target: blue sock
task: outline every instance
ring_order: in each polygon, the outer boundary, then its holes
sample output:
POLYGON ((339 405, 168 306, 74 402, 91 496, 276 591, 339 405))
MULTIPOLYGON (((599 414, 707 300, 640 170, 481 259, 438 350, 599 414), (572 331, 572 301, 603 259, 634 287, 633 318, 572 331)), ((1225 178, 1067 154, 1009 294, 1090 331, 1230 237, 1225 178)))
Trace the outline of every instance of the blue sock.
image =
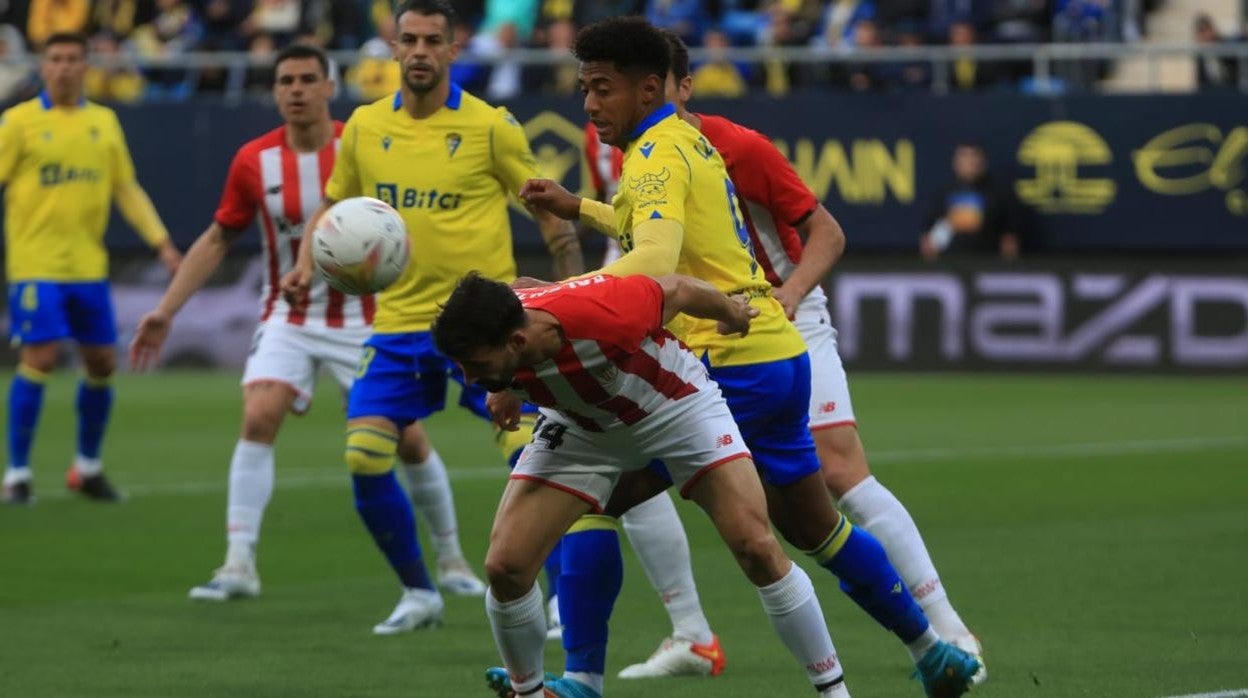
POLYGON ((563 542, 561 538, 544 562, 544 567, 547 579, 547 599, 558 595, 558 581, 561 573, 562 553, 563 542))
POLYGON ((399 483, 394 470, 381 475, 352 474, 357 511, 379 547, 405 587, 414 588, 434 589, 423 560, 416 532, 415 518, 408 496, 399 483))
POLYGON ((562 640, 566 653, 565 671, 604 675, 608 632, 608 622, 622 585, 623 571, 619 540, 615 520, 607 516, 592 515, 584 517, 573 526, 562 541, 562 567, 558 585, 558 598, 561 620, 564 626, 562 640))
POLYGON ((25 468, 29 466, 29 457, 36 428, 42 405, 46 375, 20 364, 11 383, 8 399, 8 464, 15 468, 25 468))
POLYGON ((840 579, 841 587, 854 601, 879 623, 906 643, 916 640, 927 631, 929 622, 890 562, 881 544, 865 530, 854 527, 843 515, 837 527, 819 548, 808 553, 840 579))
POLYGON ((78 454, 91 459, 99 458, 102 440, 109 417, 113 400, 113 391, 110 380, 86 378, 79 383, 76 401, 78 416, 78 454))

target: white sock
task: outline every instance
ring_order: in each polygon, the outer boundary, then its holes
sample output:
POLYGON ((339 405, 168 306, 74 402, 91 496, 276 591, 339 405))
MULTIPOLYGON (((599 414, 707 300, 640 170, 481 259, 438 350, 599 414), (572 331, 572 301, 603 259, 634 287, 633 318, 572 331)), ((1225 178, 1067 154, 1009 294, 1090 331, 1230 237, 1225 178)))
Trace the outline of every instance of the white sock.
POLYGON ((930 625, 926 632, 914 641, 906 643, 906 647, 911 657, 913 662, 917 664, 929 651, 939 643, 941 639, 933 628, 930 625))
POLYGON ((238 439, 230 464, 227 512, 227 536, 228 546, 226 565, 242 564, 253 560, 255 546, 258 540, 263 514, 272 494, 274 483, 274 454, 272 445, 238 439))
POLYGON ((4 487, 10 486, 25 482, 30 482, 32 479, 31 469, 28 467, 17 468, 8 464, 4 475, 3 482, 4 487))
POLYGON ((789 573, 779 581, 757 589, 765 610, 782 641, 806 671, 813 685, 825 688, 843 679, 843 672, 810 578, 798 565, 792 564, 789 573))
POLYGON ((463 554, 458 536, 456 512, 448 476, 443 462, 436 451, 431 450, 427 459, 421 463, 404 463, 404 469, 408 479, 410 496, 415 507, 429 527, 438 561, 461 558, 463 554))
POLYGON ((951 605, 914 520, 901 502, 872 475, 843 495, 838 506, 854 523, 863 527, 879 540, 894 566, 940 637, 948 639, 971 634, 968 629, 951 605))
POLYGON ((543 652, 546 640, 546 626, 542 593, 538 586, 534 585, 532 589, 521 598, 508 602, 499 602, 489 590, 486 595, 486 608, 498 650, 511 679, 513 689, 517 695, 526 695, 543 683, 543 652))
POLYGON ((80 454, 76 454, 73 463, 75 469, 82 477, 89 477, 97 475, 101 473, 103 469, 102 459, 98 458, 88 458, 80 454))
POLYGON ((604 678, 602 674, 598 674, 583 672, 569 672, 565 671, 563 678, 576 681, 591 688, 600 695, 602 695, 604 686, 604 678))
POLYGON ((623 528, 653 587, 659 594, 672 622, 674 637, 700 644, 709 644, 713 639, 712 631, 701 607, 691 568, 691 559, 687 536, 669 493, 663 492, 627 512, 622 518, 623 528))

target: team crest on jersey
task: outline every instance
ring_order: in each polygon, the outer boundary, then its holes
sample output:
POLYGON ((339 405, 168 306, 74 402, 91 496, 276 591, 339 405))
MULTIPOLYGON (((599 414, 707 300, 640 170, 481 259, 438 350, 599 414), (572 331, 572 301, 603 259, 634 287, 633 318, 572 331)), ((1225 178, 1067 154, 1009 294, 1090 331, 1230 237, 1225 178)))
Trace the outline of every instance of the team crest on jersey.
POLYGON ((381 145, 384 151, 388 152, 389 149, 392 143, 392 140, 390 136, 386 135, 381 140, 381 145))
POLYGON ((639 206, 657 206, 667 203, 666 182, 670 179, 671 173, 665 166, 658 174, 648 173, 640 177, 630 177, 629 186, 635 194, 639 206))
POLYGON ((446 136, 446 144, 448 152, 448 156, 453 158, 453 157, 460 146, 462 142, 462 137, 459 133, 453 132, 446 136))

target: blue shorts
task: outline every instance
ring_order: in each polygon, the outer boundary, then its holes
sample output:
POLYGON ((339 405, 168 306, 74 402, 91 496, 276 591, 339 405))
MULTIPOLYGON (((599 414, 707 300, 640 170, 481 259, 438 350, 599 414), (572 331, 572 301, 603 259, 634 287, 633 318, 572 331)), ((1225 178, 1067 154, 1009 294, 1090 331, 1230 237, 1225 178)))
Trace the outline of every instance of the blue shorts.
POLYGON ((763 480, 775 486, 788 485, 821 469, 814 443, 808 427, 811 386, 811 368, 808 355, 804 353, 790 359, 765 363, 723 367, 708 367, 709 376, 718 383, 763 480))
POLYGON ((9 283, 10 340, 14 346, 36 344, 71 338, 82 345, 114 345, 117 339, 114 313, 108 281, 82 282, 63 282, 30 280, 9 283))
POLYGON ((462 372, 457 365, 436 350, 430 332, 418 332, 372 335, 366 342, 348 399, 347 418, 385 417, 401 428, 423 419, 445 408, 448 379, 453 379, 463 387, 458 404, 489 421, 489 415, 485 404, 488 393, 478 385, 465 386, 462 372))

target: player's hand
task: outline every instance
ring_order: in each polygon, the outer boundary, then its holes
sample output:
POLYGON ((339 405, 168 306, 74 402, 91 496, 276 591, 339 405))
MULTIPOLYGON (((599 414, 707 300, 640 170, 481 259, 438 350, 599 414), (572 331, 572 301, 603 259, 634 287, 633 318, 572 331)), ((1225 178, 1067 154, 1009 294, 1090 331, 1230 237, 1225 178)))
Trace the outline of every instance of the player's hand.
POLYGON ((495 392, 488 395, 486 401, 486 406, 493 422, 501 429, 505 431, 518 431, 523 401, 517 396, 509 392, 495 392))
POLYGON ((534 278, 534 277, 521 276, 516 278, 511 284, 512 288, 517 290, 522 289, 550 286, 555 285, 555 283, 534 278))
POLYGON ((183 257, 174 244, 170 241, 165 241, 159 248, 157 252, 159 261, 166 267, 171 276, 175 274, 182 261, 183 257))
POLYGON ((791 320, 795 319, 795 314, 802 299, 795 287, 789 286, 781 286, 772 288, 772 295, 783 306, 786 316, 791 320))
POLYGON ((939 251, 931 234, 927 233, 922 236, 920 240, 920 253, 924 260, 929 261, 933 261, 937 259, 939 255, 939 251))
POLYGON ((748 334, 750 323, 753 318, 758 316, 760 312, 758 308, 749 304, 747 296, 743 294, 737 294, 729 297, 730 311, 731 315, 730 319, 720 319, 717 328, 719 333, 723 335, 738 334, 743 337, 748 334))
POLYGON ((141 371, 155 366, 159 357, 160 350, 171 328, 171 318, 166 314, 158 310, 154 310, 142 316, 138 324, 132 341, 129 348, 129 360, 132 368, 141 371))
POLYGON ((579 218, 581 197, 574 195, 555 181, 547 179, 530 179, 520 188, 519 197, 528 207, 547 211, 565 220, 575 220, 579 218))
POLYGON ((281 288, 284 299, 294 307, 301 307, 307 304, 309 296, 309 289, 311 284, 313 271, 298 264, 291 271, 284 275, 281 281, 281 288))

